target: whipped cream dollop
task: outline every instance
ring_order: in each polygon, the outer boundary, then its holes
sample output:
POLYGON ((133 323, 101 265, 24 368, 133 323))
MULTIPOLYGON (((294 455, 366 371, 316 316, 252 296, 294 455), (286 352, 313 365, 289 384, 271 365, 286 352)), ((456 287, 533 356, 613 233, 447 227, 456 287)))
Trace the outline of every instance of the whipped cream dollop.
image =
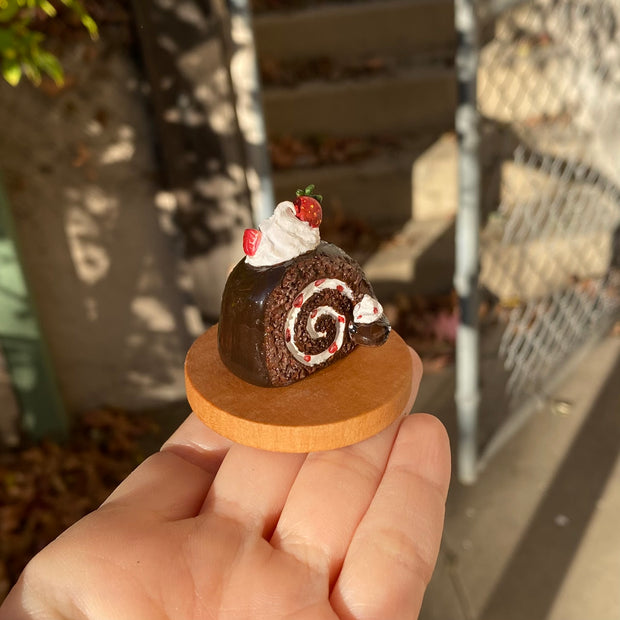
POLYGON ((317 247, 320 242, 320 233, 318 228, 311 227, 308 223, 297 218, 295 212, 295 208, 292 202, 285 201, 278 204, 272 216, 259 225, 259 229, 262 234, 255 253, 251 256, 246 256, 247 263, 256 267, 269 266, 292 259, 317 247))
POLYGON ((383 309, 378 300, 365 293, 363 297, 355 306, 353 310, 353 319, 355 323, 360 323, 367 324, 372 323, 378 319, 383 313, 383 309))

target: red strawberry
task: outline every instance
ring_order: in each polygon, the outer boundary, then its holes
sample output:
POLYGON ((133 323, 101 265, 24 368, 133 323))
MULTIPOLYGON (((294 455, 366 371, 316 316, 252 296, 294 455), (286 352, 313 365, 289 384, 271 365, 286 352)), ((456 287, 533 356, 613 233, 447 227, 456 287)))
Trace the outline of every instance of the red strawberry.
POLYGON ((319 228, 322 218, 322 209, 320 203, 316 199, 309 196, 298 196, 294 202, 296 217, 302 221, 308 222, 311 227, 315 228, 319 228))
POLYGON ((243 249, 245 254, 249 256, 254 256, 260 243, 262 235, 261 231, 254 229, 245 229, 243 237, 243 249))
POLYGON ((315 228, 319 228, 322 218, 322 207, 321 209, 322 196, 317 194, 313 194, 315 187, 314 185, 309 185, 303 190, 297 190, 296 195, 297 197, 294 202, 296 217, 302 221, 308 222, 311 227, 315 228))

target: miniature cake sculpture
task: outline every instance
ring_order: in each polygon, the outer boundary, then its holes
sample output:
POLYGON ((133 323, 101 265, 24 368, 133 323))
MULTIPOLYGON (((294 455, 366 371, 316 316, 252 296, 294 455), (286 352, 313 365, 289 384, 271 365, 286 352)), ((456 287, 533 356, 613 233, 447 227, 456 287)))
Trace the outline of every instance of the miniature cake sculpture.
POLYGON ((360 265, 337 246, 320 240, 319 227, 322 218, 321 197, 313 194, 313 185, 298 191, 296 200, 282 202, 276 208, 273 215, 259 226, 259 230, 249 229, 244 232, 243 246, 246 257, 239 262, 229 276, 224 290, 218 332, 218 347, 221 360, 235 375, 254 385, 270 387, 285 386, 300 380, 348 355, 358 345, 381 346, 388 338, 391 327, 360 265))

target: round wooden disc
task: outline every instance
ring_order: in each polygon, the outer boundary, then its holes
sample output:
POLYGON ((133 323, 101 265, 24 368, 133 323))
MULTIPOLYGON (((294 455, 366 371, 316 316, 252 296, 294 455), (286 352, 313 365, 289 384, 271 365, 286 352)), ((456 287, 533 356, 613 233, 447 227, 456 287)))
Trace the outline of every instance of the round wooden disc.
POLYGON ((286 387, 258 387, 243 381, 226 368, 220 358, 217 345, 217 325, 199 337, 189 350, 185 364, 185 378, 188 401, 193 410, 204 423, 218 433, 240 444, 281 452, 306 452, 338 448, 358 442, 383 430, 403 412, 409 398, 413 380, 413 363, 408 347, 396 332, 392 331, 386 343, 378 348, 358 346, 351 354, 305 379, 286 387))

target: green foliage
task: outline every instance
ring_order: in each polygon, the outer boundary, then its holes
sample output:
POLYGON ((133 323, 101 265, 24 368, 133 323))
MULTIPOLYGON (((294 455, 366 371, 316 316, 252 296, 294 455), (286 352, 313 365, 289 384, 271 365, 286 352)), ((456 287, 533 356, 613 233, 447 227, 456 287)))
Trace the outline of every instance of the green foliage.
MULTIPOLYGON (((47 74, 58 85, 63 84, 63 71, 57 57, 43 48, 45 35, 33 28, 33 21, 43 19, 57 18, 57 8, 47 0, 0 0, 0 55, 2 76, 11 86, 16 86, 24 76, 36 85, 41 83, 42 74, 47 74)), ((96 39, 98 35, 97 25, 88 13, 80 0, 60 0, 60 2, 77 16, 92 38, 96 39)))

